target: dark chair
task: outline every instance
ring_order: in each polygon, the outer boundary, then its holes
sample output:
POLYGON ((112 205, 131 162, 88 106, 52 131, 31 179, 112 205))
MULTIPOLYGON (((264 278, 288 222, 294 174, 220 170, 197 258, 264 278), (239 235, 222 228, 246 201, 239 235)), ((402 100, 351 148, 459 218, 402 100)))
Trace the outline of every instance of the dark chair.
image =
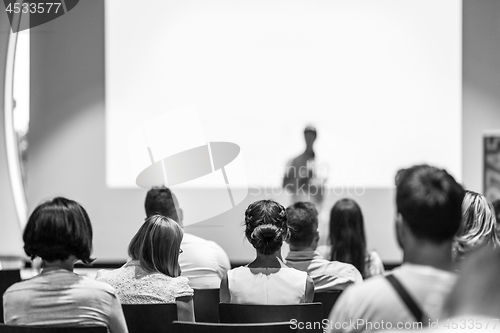
POLYGON ((322 303, 323 307, 323 319, 328 319, 331 311, 335 303, 342 292, 342 289, 337 291, 323 292, 315 293, 313 302, 318 302, 322 303))
POLYGON ((230 324, 208 323, 196 323, 175 321, 173 324, 173 333, 285 333, 296 332, 296 330, 291 326, 289 322, 272 323, 242 324, 230 324))
POLYGON ((220 300, 219 289, 194 289, 194 295, 193 299, 195 316, 195 320, 198 322, 219 323, 219 304, 220 300))
POLYGON ((0 333, 107 333, 107 327, 103 326, 92 326, 68 327, 39 326, 16 326, 12 325, 0 324, 0 333))
POLYGON ((177 307, 175 303, 166 303, 162 304, 122 304, 124 315, 126 320, 129 333, 140 333, 144 332, 155 333, 166 333, 171 331, 173 321, 177 320, 177 307))
MULTIPOLYGON (((13 284, 21 281, 21 279, 20 270, 0 270, 0 296, 2 296, 5 291, 13 284)), ((3 316, 3 301, 0 305, 0 323, 4 323, 3 316)))
POLYGON ((311 332, 322 332, 320 325, 323 318, 323 307, 321 303, 306 303, 287 305, 263 305, 241 304, 219 303, 219 318, 221 323, 260 323, 283 322, 289 322, 293 320, 299 323, 319 323, 312 329, 306 331, 311 332))

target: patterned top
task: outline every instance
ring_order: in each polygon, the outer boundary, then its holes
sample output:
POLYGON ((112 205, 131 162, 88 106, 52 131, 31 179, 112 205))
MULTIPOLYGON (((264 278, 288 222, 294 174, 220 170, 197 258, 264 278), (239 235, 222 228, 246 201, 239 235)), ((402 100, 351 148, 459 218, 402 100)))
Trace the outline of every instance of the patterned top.
POLYGON ((139 261, 132 260, 120 268, 112 271, 102 270, 98 271, 96 279, 109 284, 114 287, 119 298, 122 304, 138 304, 161 303, 175 303, 178 297, 188 296, 192 297, 194 293, 188 284, 188 279, 184 277, 171 277, 161 273, 151 273, 144 270, 140 265, 139 261))

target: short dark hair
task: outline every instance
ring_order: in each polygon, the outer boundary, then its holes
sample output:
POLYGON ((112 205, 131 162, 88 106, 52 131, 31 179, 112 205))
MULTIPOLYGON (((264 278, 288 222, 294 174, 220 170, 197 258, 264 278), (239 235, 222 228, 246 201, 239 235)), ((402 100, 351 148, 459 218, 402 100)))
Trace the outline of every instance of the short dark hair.
POLYGON ((94 260, 90 257, 92 250, 92 226, 88 215, 85 209, 77 202, 61 197, 57 197, 49 201, 44 202, 35 209, 29 218, 23 234, 24 248, 27 255, 32 259, 39 257, 48 262, 68 259, 70 255, 73 255, 87 265, 94 260))
POLYGON ((454 178, 442 169, 426 165, 418 165, 404 170, 400 170, 396 177, 396 200, 397 210, 401 215, 415 236, 438 243, 451 240, 458 230, 460 226, 462 215, 462 203, 465 193, 461 185, 456 182, 454 178))
POLYGON ((290 233, 289 243, 298 246, 309 246, 313 242, 318 225, 318 213, 313 203, 307 202, 296 202, 287 208, 286 212, 290 233))
POLYGON ((178 204, 174 194, 172 193, 170 189, 164 186, 159 187, 154 187, 148 191, 146 196, 145 203, 145 208, 146 216, 149 217, 155 215, 162 215, 170 218, 180 223, 179 219, 179 215, 176 208, 178 204))
POLYGON ((161 215, 154 215, 147 218, 141 227, 130 241, 128 251, 130 257, 135 260, 139 260, 142 268, 148 271, 152 271, 159 272, 172 277, 177 277, 181 274, 178 258, 180 250, 180 245, 183 237, 183 233, 182 229, 178 223, 172 219, 161 215))
POLYGON ((289 234, 289 230, 287 222, 286 211, 284 207, 278 203, 272 200, 261 200, 250 204, 245 213, 245 235, 248 240, 259 253, 268 255, 276 252, 281 248, 283 241, 288 240, 289 234))

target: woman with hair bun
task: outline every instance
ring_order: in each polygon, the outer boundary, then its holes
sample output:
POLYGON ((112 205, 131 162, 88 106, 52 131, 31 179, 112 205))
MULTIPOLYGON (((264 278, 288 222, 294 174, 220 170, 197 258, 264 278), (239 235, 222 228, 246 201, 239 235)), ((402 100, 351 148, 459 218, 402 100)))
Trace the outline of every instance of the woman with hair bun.
POLYGON ((292 304, 312 302, 314 294, 314 285, 312 279, 304 272, 286 266, 282 260, 281 251, 282 243, 289 238, 289 229, 287 221, 285 208, 277 202, 270 200, 263 200, 252 203, 245 212, 245 236, 256 250, 256 258, 250 264, 230 270, 222 281, 220 291, 220 299, 222 303, 255 304, 292 304))

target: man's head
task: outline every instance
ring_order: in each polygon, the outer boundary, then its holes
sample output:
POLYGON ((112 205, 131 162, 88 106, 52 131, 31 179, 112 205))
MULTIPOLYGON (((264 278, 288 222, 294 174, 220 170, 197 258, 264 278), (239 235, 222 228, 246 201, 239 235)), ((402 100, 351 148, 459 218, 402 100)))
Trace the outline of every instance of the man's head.
POLYGON ((319 238, 318 227, 318 213, 314 205, 309 202, 297 202, 287 208, 286 213, 291 234, 289 240, 290 247, 299 250, 307 248, 316 248, 317 242, 319 238))
MULTIPOLYGON (((410 232, 415 239, 428 241, 437 244, 441 244, 445 242, 450 242, 460 227, 462 215, 462 203, 465 193, 461 185, 456 182, 453 177, 444 170, 426 165, 418 165, 398 172, 396 179, 396 202, 398 215, 398 223, 402 223, 410 232)), ((398 231, 398 239, 401 243, 400 235, 398 231)))
POLYGON ((317 132, 315 127, 311 126, 307 126, 304 130, 304 135, 306 143, 306 144, 308 147, 312 147, 313 144, 317 137, 317 132))
POLYGON ((174 220, 182 226, 183 212, 179 207, 177 199, 173 193, 165 186, 159 187, 154 187, 148 191, 145 201, 145 206, 146 218, 155 215, 161 215, 170 218, 174 220))

